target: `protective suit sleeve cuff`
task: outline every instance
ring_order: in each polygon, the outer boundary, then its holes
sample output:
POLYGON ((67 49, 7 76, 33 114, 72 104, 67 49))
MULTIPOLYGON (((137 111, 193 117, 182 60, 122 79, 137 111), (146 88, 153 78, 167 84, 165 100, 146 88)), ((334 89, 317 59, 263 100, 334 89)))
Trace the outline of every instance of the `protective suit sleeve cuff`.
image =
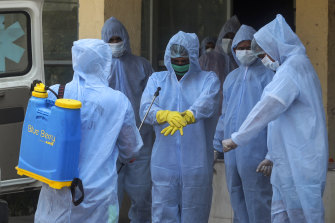
POLYGON ((187 111, 191 112, 196 122, 197 119, 196 116, 196 112, 194 108, 193 110, 191 106, 190 108, 185 111, 187 111))
POLYGON ((239 139, 238 134, 238 132, 234 132, 233 134, 232 132, 231 138, 236 145, 241 146, 243 145, 243 141, 239 139))
POLYGON ((157 120, 157 112, 161 110, 159 107, 153 105, 151 108, 145 121, 145 123, 152 125, 159 125, 158 121, 157 120))
POLYGON ((157 124, 162 124, 166 122, 166 114, 165 114, 166 112, 162 110, 159 110, 155 112, 155 118, 156 116, 155 122, 159 123, 157 124))
POLYGON ((191 112, 194 117, 194 114, 192 110, 188 109, 187 111, 191 112))
POLYGON ((221 141, 223 141, 216 138, 214 138, 213 142, 213 146, 216 151, 223 152, 222 144, 221 141))
POLYGON ((189 125, 190 124, 197 122, 196 121, 193 111, 189 110, 186 110, 186 114, 187 114, 189 120, 187 121, 189 125))
POLYGON ((268 152, 265 157, 265 159, 270 160, 272 161, 270 156, 268 152))

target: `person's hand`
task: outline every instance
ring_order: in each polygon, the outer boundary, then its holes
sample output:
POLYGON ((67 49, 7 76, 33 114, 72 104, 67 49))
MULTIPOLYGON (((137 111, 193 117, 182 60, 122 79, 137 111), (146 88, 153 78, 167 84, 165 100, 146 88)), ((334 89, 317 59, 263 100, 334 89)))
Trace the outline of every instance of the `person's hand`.
POLYGON ((264 174, 264 176, 270 176, 272 171, 273 163, 273 162, 267 159, 265 159, 261 162, 260 162, 256 170, 256 172, 260 172, 264 174))
POLYGON ((172 111, 168 113, 167 118, 167 122, 171 125, 169 126, 180 128, 185 127, 187 124, 187 122, 184 117, 182 117, 180 113, 175 111, 172 111))
POLYGON ((184 117, 187 123, 188 124, 192 124, 196 122, 194 121, 196 121, 192 111, 188 110, 185 111, 179 114, 183 115, 181 116, 184 117))
POLYGON ((187 121, 185 119, 179 112, 175 111, 163 110, 161 110, 156 113, 156 118, 158 123, 161 124, 168 122, 170 126, 179 128, 184 127, 187 125, 187 121))
POLYGON ((235 149, 237 146, 233 141, 232 139, 226 139, 222 141, 223 151, 225 152, 229 152, 231 150, 235 149))
POLYGON ((170 133, 170 135, 174 135, 174 133, 178 130, 180 131, 180 135, 183 136, 183 127, 178 128, 176 127, 169 126, 165 128, 161 131, 161 134, 164 134, 164 136, 168 136, 170 133))

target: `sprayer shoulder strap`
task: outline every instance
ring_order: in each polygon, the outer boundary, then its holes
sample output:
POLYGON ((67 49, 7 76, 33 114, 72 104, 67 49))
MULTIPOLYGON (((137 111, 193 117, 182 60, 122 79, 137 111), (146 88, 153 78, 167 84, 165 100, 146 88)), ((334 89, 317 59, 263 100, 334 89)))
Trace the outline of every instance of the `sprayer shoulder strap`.
POLYGON ((65 87, 67 85, 61 84, 60 85, 58 91, 58 98, 60 99, 64 97, 65 87))

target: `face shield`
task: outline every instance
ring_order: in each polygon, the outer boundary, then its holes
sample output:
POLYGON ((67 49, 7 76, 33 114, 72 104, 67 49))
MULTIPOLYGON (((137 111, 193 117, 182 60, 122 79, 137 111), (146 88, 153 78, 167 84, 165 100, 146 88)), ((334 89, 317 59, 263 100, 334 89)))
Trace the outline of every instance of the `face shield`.
POLYGON ((258 57, 259 55, 266 54, 264 50, 258 45, 254 37, 253 40, 251 42, 251 49, 254 55, 258 57))
POLYGON ((173 69, 177 75, 182 76, 189 70, 189 56, 188 52, 185 47, 181 46, 183 45, 174 44, 170 47, 170 51, 171 63, 173 69))

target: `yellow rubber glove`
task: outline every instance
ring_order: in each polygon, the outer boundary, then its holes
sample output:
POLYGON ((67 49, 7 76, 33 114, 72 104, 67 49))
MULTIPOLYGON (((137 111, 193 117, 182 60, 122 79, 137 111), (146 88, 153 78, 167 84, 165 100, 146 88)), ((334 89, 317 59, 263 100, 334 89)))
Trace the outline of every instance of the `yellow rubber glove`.
POLYGON ((168 122, 169 123, 171 127, 178 127, 176 128, 184 127, 187 125, 187 121, 183 118, 179 112, 175 111, 163 110, 161 110, 156 113, 156 118, 158 123, 161 124, 168 122))
POLYGON ((174 135, 174 134, 178 129, 180 132, 181 136, 183 136, 183 127, 178 128, 176 127, 169 126, 165 128, 161 131, 161 134, 164 134, 164 136, 168 136, 170 133, 170 135, 174 135))
POLYGON ((195 121, 196 121, 192 111, 188 110, 187 110, 181 113, 182 117, 184 117, 188 125, 189 124, 195 123, 195 121))

